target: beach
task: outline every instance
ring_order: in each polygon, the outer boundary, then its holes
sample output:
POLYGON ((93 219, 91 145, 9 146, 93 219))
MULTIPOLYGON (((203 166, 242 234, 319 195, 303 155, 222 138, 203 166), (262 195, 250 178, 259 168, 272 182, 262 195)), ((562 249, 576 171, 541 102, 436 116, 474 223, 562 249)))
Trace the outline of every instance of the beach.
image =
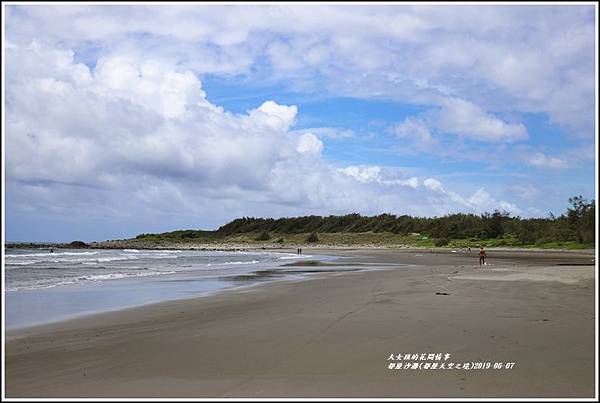
POLYGON ((208 296, 152 304, 21 329, 6 332, 6 397, 375 397, 569 397, 592 398, 595 393, 595 251, 576 252, 488 250, 488 266, 477 265, 477 250, 361 249, 304 249, 308 252, 340 255, 339 262, 359 268, 365 266, 379 270, 316 273, 305 277, 219 292, 208 296), (452 369, 403 369, 407 362, 455 364, 452 369), (481 369, 464 369, 466 363, 485 364, 481 369), (420 358, 405 360, 416 353, 420 358))

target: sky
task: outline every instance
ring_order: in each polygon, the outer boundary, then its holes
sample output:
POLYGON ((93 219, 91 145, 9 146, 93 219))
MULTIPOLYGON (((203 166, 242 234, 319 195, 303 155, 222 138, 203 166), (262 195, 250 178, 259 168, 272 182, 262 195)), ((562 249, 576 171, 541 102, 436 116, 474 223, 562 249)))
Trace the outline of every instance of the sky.
POLYGON ((270 4, 236 5, 232 4, 28 5, 4 4, 4 119, 5 229, 7 241, 98 241, 180 229, 214 229, 235 218, 344 214, 405 214, 431 217, 459 212, 479 214, 499 210, 521 217, 544 217, 565 212, 571 196, 595 197, 596 83, 595 5, 548 5, 270 4))

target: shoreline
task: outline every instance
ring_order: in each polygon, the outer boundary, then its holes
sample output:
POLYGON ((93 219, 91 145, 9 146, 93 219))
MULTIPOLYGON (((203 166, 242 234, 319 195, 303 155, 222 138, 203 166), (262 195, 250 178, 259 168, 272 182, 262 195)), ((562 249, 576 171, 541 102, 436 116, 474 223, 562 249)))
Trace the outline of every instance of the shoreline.
MULTIPOLYGON (((267 282, 301 280, 320 271, 324 273, 328 268, 311 268, 314 264, 309 263, 304 271, 301 265, 288 266, 290 261, 301 262, 306 258, 319 259, 322 265, 330 265, 336 257, 324 254, 287 257, 288 253, 277 251, 260 251, 270 255, 283 256, 274 261, 244 265, 221 266, 201 265, 192 270, 159 272, 155 272, 150 275, 135 275, 67 283, 50 286, 10 290, 6 290, 5 327, 9 331, 39 326, 91 315, 116 312, 125 309, 180 299, 200 298, 233 289, 239 289, 262 284, 267 282)), ((344 265, 334 265, 337 271, 344 271, 344 265)))
POLYGON ((308 277, 284 277, 266 282, 257 281, 246 284, 208 291, 202 294, 191 297, 185 297, 162 300, 100 311, 78 314, 74 314, 68 317, 53 321, 17 327, 5 328, 6 341, 20 338, 26 335, 33 334, 39 331, 44 331, 47 326, 55 326, 59 327, 70 324, 68 322, 80 320, 93 320, 94 318, 105 319, 105 315, 118 315, 122 313, 126 313, 131 310, 144 309, 152 309, 152 306, 160 307, 161 304, 167 304, 171 302, 183 302, 187 301, 192 302, 218 295, 227 293, 246 292, 247 289, 264 286, 277 283, 290 283, 308 281, 316 279, 311 276, 319 273, 306 273, 308 277))
MULTIPOLYGON (((338 274, 351 271, 385 270, 389 262, 374 267, 372 263, 362 263, 357 261, 362 253, 364 258, 375 252, 379 262, 385 253, 411 253, 435 255, 456 253, 471 256, 475 262, 477 250, 449 250, 445 248, 396 249, 392 248, 345 248, 341 249, 323 248, 304 250, 302 257, 310 256, 310 260, 298 259, 291 263, 280 263, 272 267, 275 271, 263 265, 245 273, 214 275, 199 278, 192 273, 174 273, 167 276, 156 276, 127 277, 94 282, 87 282, 47 288, 4 291, 21 294, 36 294, 29 298, 48 298, 48 293, 61 295, 90 293, 96 294, 106 288, 116 290, 106 294, 105 299, 114 299, 113 294, 121 288, 135 286, 136 288, 153 286, 157 291, 163 287, 164 282, 183 281, 187 280, 199 284, 194 289, 195 297, 183 296, 181 292, 167 296, 148 298, 119 303, 114 302, 109 306, 95 307, 80 311, 58 314, 57 318, 27 321, 23 323, 6 325, 8 331, 37 327, 92 315, 108 314, 126 309, 133 309, 147 305, 177 300, 200 298, 243 288, 264 285, 270 282, 293 281, 305 281, 316 275, 326 276, 332 271, 338 274), (222 285, 202 286, 203 281, 222 285), (319 259, 335 256, 335 262, 319 259)), ((545 253, 553 258, 543 264, 555 259, 569 258, 569 266, 593 266, 594 258, 584 251, 553 251, 545 253)), ((497 248, 491 251, 493 261, 503 261, 506 254, 512 257, 516 255, 521 259, 532 257, 537 260, 541 259, 535 251, 497 248)), ((261 252, 291 254, 294 250, 270 249, 260 249, 261 252)), ((69 297, 76 298, 76 294, 69 297)), ((417 264, 413 261, 409 264, 417 264)), ((47 300, 51 304, 53 300, 47 300)))
MULTIPOLYGON (((300 248, 308 250, 352 250, 356 249, 367 250, 378 250, 383 249, 408 251, 413 250, 421 251, 425 250, 441 252, 455 250, 465 250, 465 247, 431 246, 421 246, 406 244, 353 244, 287 243, 283 245, 275 243, 262 243, 258 242, 250 243, 223 242, 207 243, 172 243, 148 245, 139 245, 134 242, 123 244, 130 241, 112 241, 108 242, 92 242, 83 246, 75 246, 65 243, 35 243, 5 242, 4 249, 46 249, 50 248, 63 249, 96 249, 103 250, 108 249, 123 250, 127 249, 150 250, 178 250, 219 251, 277 251, 288 250, 295 254, 295 249, 300 248)), ((579 249, 530 247, 516 246, 500 246, 496 247, 484 247, 489 251, 540 252, 595 253, 596 249, 585 248, 579 249)), ((475 245, 470 250, 474 250, 479 247, 475 245)))
POLYGON ((420 397, 592 397, 594 393, 594 266, 559 266, 595 258, 595 254, 537 254, 533 257, 509 252, 497 256, 488 269, 477 269, 473 257, 466 254, 371 249, 339 252, 355 263, 416 263, 416 267, 356 272, 315 277, 297 282, 275 282, 243 290, 232 290, 204 297, 164 302, 6 333, 6 397, 420 397), (516 368, 502 372, 470 371, 417 372, 388 370, 386 359, 390 353, 407 353, 448 352, 458 360, 517 360, 516 368))

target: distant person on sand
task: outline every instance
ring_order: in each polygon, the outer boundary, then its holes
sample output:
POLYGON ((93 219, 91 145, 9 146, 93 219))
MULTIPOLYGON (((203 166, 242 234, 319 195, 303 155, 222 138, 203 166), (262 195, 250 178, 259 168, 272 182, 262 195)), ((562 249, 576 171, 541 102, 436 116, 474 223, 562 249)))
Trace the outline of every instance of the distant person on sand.
POLYGON ((479 265, 485 265, 486 252, 483 247, 481 247, 479 253, 479 265))

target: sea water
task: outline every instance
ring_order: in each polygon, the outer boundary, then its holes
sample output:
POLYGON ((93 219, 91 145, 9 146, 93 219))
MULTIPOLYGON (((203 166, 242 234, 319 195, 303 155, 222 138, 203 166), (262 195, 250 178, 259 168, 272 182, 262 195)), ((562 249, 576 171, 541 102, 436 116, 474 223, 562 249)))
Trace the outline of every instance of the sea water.
POLYGON ((51 322, 85 314, 95 313, 173 299, 188 298, 210 294, 221 290, 250 285, 267 280, 282 279, 281 276, 258 276, 268 270, 275 273, 282 268, 282 264, 309 258, 329 261, 335 257, 260 251, 226 251, 103 249, 56 249, 52 252, 47 249, 5 249, 5 324, 9 329, 51 322))

